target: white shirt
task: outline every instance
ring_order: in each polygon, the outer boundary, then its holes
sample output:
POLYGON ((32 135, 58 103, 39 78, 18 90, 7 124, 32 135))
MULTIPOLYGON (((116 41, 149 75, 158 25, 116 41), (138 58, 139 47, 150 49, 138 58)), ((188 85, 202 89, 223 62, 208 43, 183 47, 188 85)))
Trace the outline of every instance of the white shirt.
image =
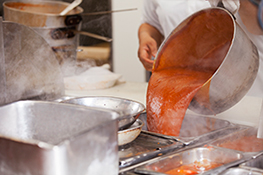
POLYGON ((164 36, 166 38, 172 31, 175 27, 179 25, 182 21, 195 12, 196 12, 202 9, 211 7, 210 3, 208 1, 204 0, 144 0, 144 9, 142 15, 142 21, 143 23, 147 23, 153 26, 159 30, 164 36))
MULTIPOLYGON (((211 7, 209 1, 203 0, 144 0, 144 9, 142 15, 142 23, 147 23, 153 26, 161 32, 166 39, 169 35, 175 28, 177 26, 185 19, 194 13, 205 8, 211 7)), ((258 48, 260 58, 260 62, 258 74, 254 82, 247 95, 259 97, 263 98, 263 36, 253 35, 247 31, 238 14, 236 16, 236 21, 245 32, 251 40, 258 48)))

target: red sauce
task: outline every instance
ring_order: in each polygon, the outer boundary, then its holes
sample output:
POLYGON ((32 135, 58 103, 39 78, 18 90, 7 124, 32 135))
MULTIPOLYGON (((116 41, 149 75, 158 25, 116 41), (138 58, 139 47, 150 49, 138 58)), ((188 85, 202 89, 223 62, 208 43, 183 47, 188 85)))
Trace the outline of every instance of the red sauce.
POLYGON ((228 149, 232 149, 244 152, 258 152, 263 150, 263 139, 258 138, 255 136, 244 136, 244 137, 233 140, 230 140, 224 143, 218 145, 221 147, 228 148, 228 149))
POLYGON ((164 173, 171 175, 187 175, 198 174, 202 173, 211 169, 213 169, 222 165, 221 163, 209 162, 206 160, 200 162, 199 161, 195 161, 194 163, 186 165, 183 165, 177 168, 170 170, 164 173))
POLYGON ((155 132, 167 135, 179 136, 181 125, 186 111, 190 103, 194 97, 201 97, 198 102, 203 105, 209 108, 209 89, 210 79, 222 62, 226 55, 231 44, 234 30, 233 22, 230 16, 224 11, 216 9, 207 9, 200 12, 189 18, 182 24, 175 29, 161 49, 158 54, 152 71, 152 75, 148 84, 147 97, 147 126, 149 131, 155 132), (205 85, 204 91, 199 91, 199 89, 205 85))

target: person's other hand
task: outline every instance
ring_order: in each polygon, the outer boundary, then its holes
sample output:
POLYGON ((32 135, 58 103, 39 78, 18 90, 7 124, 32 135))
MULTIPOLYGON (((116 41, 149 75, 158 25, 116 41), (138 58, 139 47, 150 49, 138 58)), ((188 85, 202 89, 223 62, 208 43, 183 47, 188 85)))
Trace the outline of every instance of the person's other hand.
POLYGON ((157 52, 157 42, 151 37, 146 33, 145 34, 141 34, 140 41, 139 49, 138 50, 138 56, 139 58, 146 70, 151 71, 153 66, 154 60, 152 60, 152 57, 155 57, 157 52))
POLYGON ((208 0, 210 3, 212 7, 217 7, 218 3, 221 1, 222 1, 223 4, 225 8, 231 12, 233 14, 235 14, 239 9, 240 5, 240 1, 238 0, 212 0, 208 0))

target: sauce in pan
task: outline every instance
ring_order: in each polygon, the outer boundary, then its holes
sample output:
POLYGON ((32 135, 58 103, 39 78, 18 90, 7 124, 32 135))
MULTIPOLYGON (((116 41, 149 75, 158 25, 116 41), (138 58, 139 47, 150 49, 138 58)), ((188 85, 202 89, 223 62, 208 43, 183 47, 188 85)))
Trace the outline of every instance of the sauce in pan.
POLYGON ((186 165, 183 165, 177 168, 170 170, 164 173, 171 175, 187 175, 198 174, 202 173, 211 169, 213 169, 222 165, 221 163, 210 162, 206 159, 202 161, 195 161, 194 163, 186 165))
POLYGON ((155 132, 167 135, 179 136, 181 125, 186 111, 192 99, 196 96, 202 96, 202 100, 197 101, 209 109, 209 86, 211 78, 221 64, 227 53, 231 44, 234 30, 234 25, 230 16, 224 11, 217 9, 207 9, 199 12, 186 20, 173 31, 162 47, 158 54, 152 71, 152 75, 148 84, 147 97, 147 126, 149 131, 155 132), (203 86, 204 91, 198 91, 203 86))

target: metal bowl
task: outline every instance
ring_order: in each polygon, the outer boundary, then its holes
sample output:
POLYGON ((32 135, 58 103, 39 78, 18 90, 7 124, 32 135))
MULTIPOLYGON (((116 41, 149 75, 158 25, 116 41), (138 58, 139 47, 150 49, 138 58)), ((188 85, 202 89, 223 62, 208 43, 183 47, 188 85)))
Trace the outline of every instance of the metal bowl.
POLYGON ((84 97, 79 97, 61 101, 63 103, 67 103, 86 106, 89 107, 101 108, 110 110, 119 113, 120 117, 118 118, 118 122, 119 130, 127 129, 128 128, 134 123, 141 113, 145 111, 145 106, 142 104, 138 102, 132 100, 121 98, 116 97, 96 96, 88 96, 84 97))
POLYGON ((141 132, 142 128, 144 124, 140 119, 137 119, 129 128, 124 130, 118 131, 118 145, 120 146, 130 143, 136 139, 139 135, 141 132))

